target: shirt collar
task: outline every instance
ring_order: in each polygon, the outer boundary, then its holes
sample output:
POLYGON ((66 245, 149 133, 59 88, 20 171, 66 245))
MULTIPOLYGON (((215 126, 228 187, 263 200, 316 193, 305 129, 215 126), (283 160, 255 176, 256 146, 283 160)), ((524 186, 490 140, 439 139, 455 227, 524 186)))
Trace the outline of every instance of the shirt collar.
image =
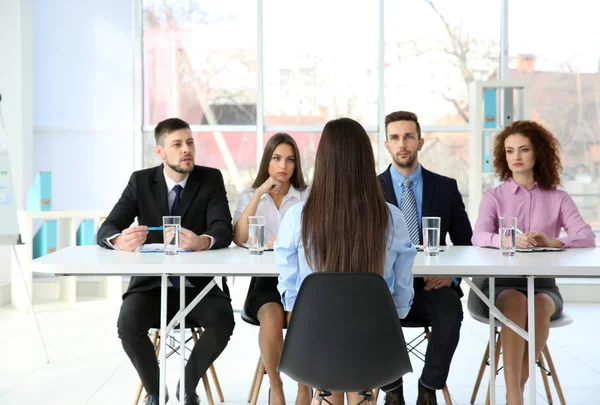
MULTIPOLYGON (((392 165, 390 170, 393 183, 400 185, 402 184, 406 177, 402 174, 392 165)), ((419 164, 414 172, 407 176, 411 179, 412 183, 418 183, 422 178, 422 166, 419 164)))
POLYGON ((301 192, 298 190, 292 185, 290 185, 288 192, 284 198, 284 200, 289 199, 295 199, 298 201, 302 201, 301 192))
MULTIPOLYGON (((509 190, 512 194, 516 194, 519 189, 520 189, 527 190, 518 184, 515 182, 513 178, 510 178, 506 183, 509 190)), ((539 189, 538 183, 534 182, 532 186, 528 191, 531 191, 539 189)))
POLYGON ((163 167, 163 173, 165 180, 167 188, 168 193, 170 193, 175 186, 175 185, 179 184, 182 188, 185 188, 189 175, 183 180, 181 182, 177 183, 169 177, 166 173, 165 169, 163 167))
MULTIPOLYGON (((301 191, 297 190, 294 186, 290 184, 290 186, 288 192, 284 197, 282 201, 286 201, 291 199, 295 199, 299 202, 303 200, 302 199, 301 191)), ((265 198, 270 197, 270 193, 266 193, 261 196, 261 199, 265 198)))

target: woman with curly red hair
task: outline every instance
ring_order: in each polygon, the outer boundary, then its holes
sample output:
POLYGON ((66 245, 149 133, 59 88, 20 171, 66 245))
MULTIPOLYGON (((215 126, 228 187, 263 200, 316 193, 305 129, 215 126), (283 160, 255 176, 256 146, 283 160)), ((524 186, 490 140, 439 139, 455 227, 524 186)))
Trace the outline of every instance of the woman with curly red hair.
MULTIPOLYGON (((472 239, 473 246, 499 247, 498 217, 506 216, 517 217, 517 225, 523 233, 517 233, 517 248, 526 248, 532 246, 578 248, 595 246, 595 236, 590 227, 582 218, 574 202, 566 192, 559 190, 561 165, 558 142, 550 132, 538 123, 531 121, 517 121, 507 127, 496 137, 494 149, 494 165, 496 173, 504 183, 495 188, 484 192, 472 239), (562 228, 566 231, 566 237, 559 237, 562 228)), ((501 336, 508 405, 522 405, 524 387, 528 377, 528 355, 526 342, 510 328, 502 328, 501 336)), ((535 283, 535 353, 538 358, 548 338, 550 321, 559 317, 562 311, 563 300, 553 278, 536 278, 535 283)), ((510 319, 522 328, 527 330, 527 287, 525 278, 496 278, 495 305, 510 319)), ((472 292, 469 297, 469 307, 472 312, 486 314, 488 308, 472 292)), ((475 278, 474 282, 489 296, 488 279, 475 278)))

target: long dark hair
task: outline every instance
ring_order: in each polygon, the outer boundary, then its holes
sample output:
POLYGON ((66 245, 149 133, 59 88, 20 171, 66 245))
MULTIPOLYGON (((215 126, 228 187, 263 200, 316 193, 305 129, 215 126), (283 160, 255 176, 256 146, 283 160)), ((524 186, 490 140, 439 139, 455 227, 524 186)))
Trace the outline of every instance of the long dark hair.
POLYGON ((270 138, 265 147, 261 160, 258 172, 252 187, 255 189, 261 186, 269 177, 269 166, 274 150, 281 144, 287 144, 291 146, 294 152, 295 166, 294 172, 290 178, 290 182, 293 187, 299 190, 305 190, 307 186, 302 173, 300 154, 298 147, 294 139, 288 133, 277 133, 270 138))
POLYGON ((316 155, 314 178, 312 186, 302 214, 302 223, 301 234, 309 266, 316 271, 341 272, 371 272, 382 274, 384 265, 387 235, 390 214, 376 174, 374 157, 371 142, 364 128, 357 122, 348 118, 341 118, 329 122, 325 125, 316 155))

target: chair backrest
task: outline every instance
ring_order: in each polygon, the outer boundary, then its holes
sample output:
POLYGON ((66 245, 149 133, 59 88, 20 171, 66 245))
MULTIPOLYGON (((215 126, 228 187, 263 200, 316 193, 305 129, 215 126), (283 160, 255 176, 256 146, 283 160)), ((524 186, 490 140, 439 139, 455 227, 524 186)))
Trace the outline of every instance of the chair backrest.
POLYGON ((382 277, 373 273, 334 273, 322 272, 311 274, 304 279, 296 300, 286 336, 279 366, 279 370, 298 382, 318 389, 336 392, 354 392, 376 388, 391 383, 412 370, 400 322, 390 293, 386 283, 382 277))

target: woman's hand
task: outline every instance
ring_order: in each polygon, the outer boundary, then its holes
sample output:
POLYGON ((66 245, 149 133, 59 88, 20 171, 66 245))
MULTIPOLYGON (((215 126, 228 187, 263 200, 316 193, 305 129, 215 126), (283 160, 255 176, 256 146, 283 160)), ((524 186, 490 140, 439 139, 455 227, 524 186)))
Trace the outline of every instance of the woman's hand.
POLYGON ((261 197, 263 194, 272 193, 277 193, 281 191, 281 189, 282 183, 275 179, 271 177, 269 177, 256 191, 261 197))
POLYGON ((274 247, 274 243, 275 243, 277 236, 275 236, 265 243, 265 247, 271 249, 274 247))
POLYGON ((525 249, 537 245, 537 243, 534 238, 531 237, 527 234, 521 233, 517 233, 516 238, 516 247, 520 249, 525 249))
POLYGON ((549 247, 558 248, 564 246, 564 245, 560 240, 556 239, 550 239, 546 234, 541 231, 532 231, 527 233, 528 237, 532 238, 535 242, 535 246, 545 247, 549 247))

